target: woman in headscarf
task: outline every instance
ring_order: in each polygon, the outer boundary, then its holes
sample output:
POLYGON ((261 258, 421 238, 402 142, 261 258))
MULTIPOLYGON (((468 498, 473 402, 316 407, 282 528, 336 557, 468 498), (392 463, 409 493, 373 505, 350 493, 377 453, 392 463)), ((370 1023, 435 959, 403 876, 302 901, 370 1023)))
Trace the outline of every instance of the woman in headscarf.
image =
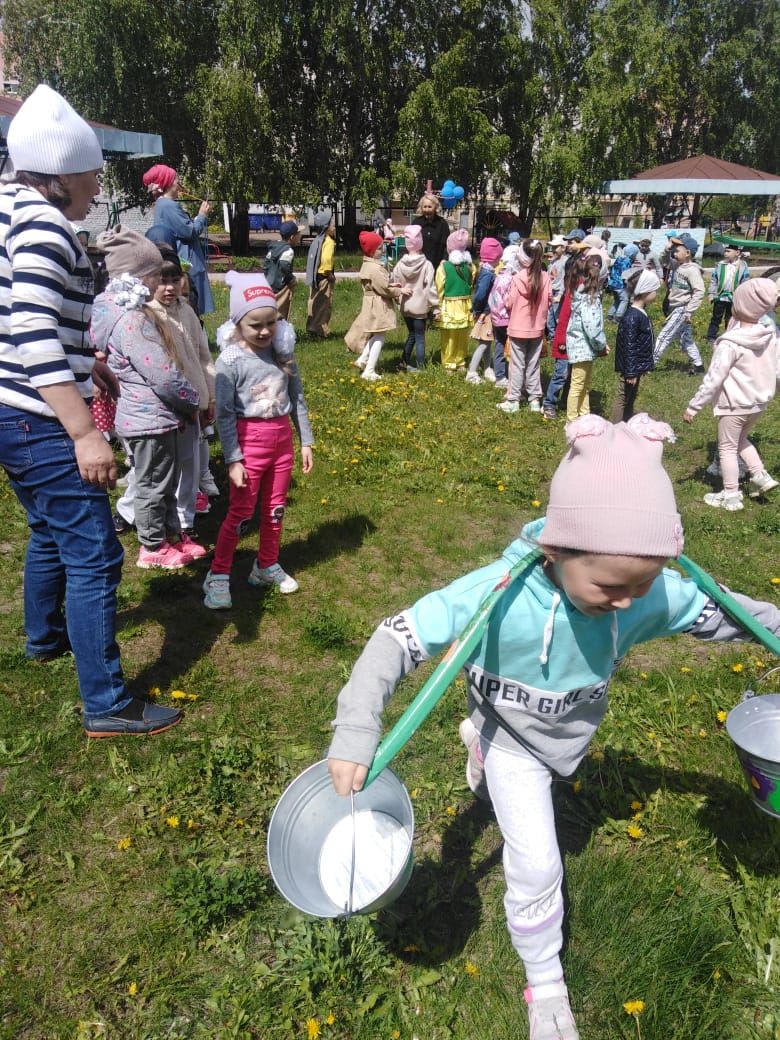
POLYGON ((161 229, 168 231, 180 258, 190 264, 189 274, 197 293, 197 310, 200 315, 214 311, 214 304, 208 278, 206 259, 200 239, 206 229, 210 203, 203 201, 193 221, 178 200, 182 187, 176 171, 168 165, 160 164, 154 166, 143 175, 143 183, 156 202, 153 217, 153 228, 157 233, 161 229))

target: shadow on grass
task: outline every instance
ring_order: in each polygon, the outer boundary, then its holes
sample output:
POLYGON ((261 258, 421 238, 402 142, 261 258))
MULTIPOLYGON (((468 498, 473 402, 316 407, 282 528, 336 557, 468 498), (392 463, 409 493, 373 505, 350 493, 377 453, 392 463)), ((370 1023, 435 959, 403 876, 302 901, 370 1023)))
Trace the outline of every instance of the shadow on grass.
MULTIPOLYGON (((736 879, 740 865, 755 875, 775 876, 780 858, 780 830, 777 821, 760 811, 744 788, 709 774, 672 769, 650 764, 633 756, 607 749, 601 775, 609 774, 610 784, 597 791, 598 769, 588 759, 578 774, 593 792, 590 798, 574 794, 570 784, 554 784, 553 793, 559 846, 564 858, 581 854, 593 836, 608 820, 630 819, 630 801, 634 796, 646 801, 656 790, 703 796, 703 802, 695 811, 700 824, 715 837, 715 851, 724 869, 736 879)), ((444 833, 440 858, 429 858, 416 865, 410 883, 400 898, 377 922, 378 934, 399 958, 432 967, 441 965, 462 953, 471 934, 478 928, 482 911, 479 882, 502 862, 500 846, 472 866, 474 844, 483 830, 496 822, 491 807, 476 801, 466 811, 458 815, 444 833)), ((564 875, 564 902, 566 907, 564 950, 568 944, 568 895, 564 875)))
MULTIPOLYGON (((202 606, 201 584, 208 569, 208 561, 199 562, 196 574, 162 574, 148 585, 145 596, 138 605, 119 612, 118 630, 127 624, 138 626, 150 621, 161 626, 164 634, 158 658, 146 666, 127 684, 135 696, 144 698, 151 686, 165 687, 186 673, 211 653, 227 625, 235 626, 237 644, 249 643, 258 638, 263 617, 276 595, 275 591, 250 588, 246 582, 255 554, 253 550, 238 550, 235 556, 231 589, 233 605, 229 610, 212 611, 202 606)), ((354 552, 375 529, 374 523, 363 514, 354 514, 338 520, 329 520, 318 525, 306 537, 295 539, 282 546, 280 560, 282 566, 299 576, 318 563, 354 552)))

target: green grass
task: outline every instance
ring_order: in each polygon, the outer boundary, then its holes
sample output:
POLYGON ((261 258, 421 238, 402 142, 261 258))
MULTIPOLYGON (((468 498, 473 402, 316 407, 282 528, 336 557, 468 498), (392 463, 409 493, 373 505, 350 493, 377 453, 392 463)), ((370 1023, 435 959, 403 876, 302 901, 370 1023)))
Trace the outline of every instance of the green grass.
MULTIPOLYGON (((395 375, 401 332, 391 335, 382 359, 385 379, 371 386, 359 380, 340 338, 360 306, 358 285, 338 283, 333 338, 324 343, 300 339, 299 356, 317 440, 314 473, 294 477, 281 558, 302 585, 298 596, 259 595, 240 580, 252 562, 253 538, 241 542, 235 571, 233 611, 215 614, 201 608, 200 572, 169 576, 137 571, 132 535, 120 595, 120 639, 128 680, 135 691, 185 692, 188 718, 175 731, 151 741, 86 742, 80 731, 77 684, 70 658, 43 667, 24 662, 21 599, 26 522, 6 481, 0 483, 0 1032, 1 1040, 303 1038, 362 1040, 527 1037, 522 971, 504 929, 500 836, 490 810, 474 801, 466 787, 457 730, 465 693, 460 680, 394 763, 413 796, 417 822, 415 874, 397 905, 375 917, 336 922, 304 920, 276 895, 265 862, 265 831, 275 802, 289 780, 326 751, 336 695, 365 640, 382 617, 500 552, 522 523, 543 512, 551 474, 564 449, 562 429, 524 411, 509 417, 495 410, 500 393, 432 368, 415 378, 395 375)), ((567 871, 568 927, 565 964, 582 1035, 589 1040, 659 1040, 777 1040, 780 1035, 780 827, 752 806, 718 713, 729 709, 772 662, 754 645, 710 646, 683 638, 636 648, 614 682, 611 709, 578 776, 556 786, 557 815, 567 871), (638 1022, 621 1007, 634 998, 647 1005, 638 1022)), ((665 452, 686 525, 686 552, 728 586, 777 602, 777 501, 747 502, 743 513, 724 515, 702 505, 716 430, 709 412, 685 428, 679 418, 695 387, 678 352, 673 350, 640 390, 640 406, 674 424, 680 439, 665 452)), ((761 420, 756 437, 770 471, 780 471, 780 421, 776 409, 761 420)), ((596 365, 594 404, 608 414, 615 378, 609 359, 596 365)), ((388 724, 397 718, 424 676, 404 680, 388 710, 388 724)), ((225 499, 198 523, 203 537, 213 541, 225 499)), ((223 489, 226 475, 216 446, 214 468, 223 489)), ((706 314, 695 326, 702 343, 706 314)))

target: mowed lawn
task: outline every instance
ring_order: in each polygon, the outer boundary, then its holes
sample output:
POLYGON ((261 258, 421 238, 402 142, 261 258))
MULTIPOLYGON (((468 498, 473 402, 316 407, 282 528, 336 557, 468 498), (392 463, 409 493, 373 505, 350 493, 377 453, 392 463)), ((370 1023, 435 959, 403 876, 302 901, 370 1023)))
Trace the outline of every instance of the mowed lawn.
MULTIPOLYGON (((277 895, 266 868, 265 837, 269 816, 286 783, 326 751, 337 693, 365 641, 381 618, 499 554, 524 522, 544 513, 550 477, 564 450, 564 429, 524 410, 509 416, 495 410, 502 392, 431 367, 417 376, 396 374, 402 332, 390 335, 377 384, 361 382, 341 339, 361 304, 358 284, 338 282, 332 338, 322 343, 300 338, 298 353, 316 436, 315 469, 307 479, 297 469, 287 509, 281 562, 301 583, 298 595, 260 594, 246 585, 256 537, 244 538, 235 561, 232 611, 214 613, 202 607, 203 563, 176 575, 137 570, 134 535, 125 535, 126 561, 119 597, 119 637, 131 689, 186 708, 184 724, 160 738, 87 742, 82 733, 75 671, 70 657, 45 666, 24 661, 21 580, 27 525, 5 478, 0 481, 0 1032, 2 1040, 338 1039, 343 1040, 501 1040, 527 1037, 523 974, 505 932, 500 835, 490 809, 474 800, 464 781, 464 752, 456 736, 466 692, 460 679, 393 764, 411 793, 416 815, 415 872, 401 900, 376 916, 333 922, 302 918, 277 895)), ((722 720, 746 689, 780 690, 776 675, 756 683, 777 661, 757 644, 706 645, 683 637, 637 648, 624 661, 612 686, 610 711, 577 775, 554 786, 567 874, 566 972, 583 1040, 778 1040, 780 1036, 780 824, 752 805, 722 720), (641 1000, 643 1010, 631 1015, 622 1005, 641 1000)), ((674 425, 679 439, 665 451, 686 528, 686 553, 729 587, 776 603, 780 594, 779 497, 745 501, 745 511, 728 515, 703 505, 716 431, 710 411, 686 428, 680 418, 697 384, 676 347, 641 387, 639 406, 674 425)), ((780 417, 776 404, 759 424, 755 438, 770 472, 780 474, 780 417)), ((226 476, 217 443, 212 458, 223 495, 197 523, 202 537, 212 542, 225 508, 226 476)), ((593 408, 608 415, 616 377, 609 358, 596 364, 593 408)), ((398 716, 430 669, 405 680, 388 710, 388 725, 398 716)), ((226 293, 220 288, 210 332, 225 318, 226 293)), ((304 326, 302 291, 293 306, 296 325, 304 326)), ((436 359, 439 334, 430 332, 427 347, 436 359)), ((708 312, 694 326, 702 345, 708 312)))

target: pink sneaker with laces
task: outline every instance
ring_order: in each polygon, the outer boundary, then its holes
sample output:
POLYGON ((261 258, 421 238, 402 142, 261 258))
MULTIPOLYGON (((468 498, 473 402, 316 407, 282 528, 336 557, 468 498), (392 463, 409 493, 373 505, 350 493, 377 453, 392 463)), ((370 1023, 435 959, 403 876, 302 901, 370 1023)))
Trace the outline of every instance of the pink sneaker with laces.
POLYGON ((203 545, 196 541, 186 532, 182 530, 180 542, 175 546, 179 551, 188 555, 194 560, 202 558, 208 555, 208 551, 203 545))
POLYGON ((188 553, 180 551, 167 542, 163 542, 157 549, 150 549, 141 545, 137 562, 137 566, 142 569, 160 568, 165 569, 179 569, 193 562, 193 558, 188 553))
POLYGON ((568 991, 564 981, 560 981, 527 988, 524 992, 524 998, 528 1006, 529 1022, 529 1040, 579 1040, 579 1033, 575 1024, 569 1002, 568 991))
POLYGON ((207 494, 201 491, 200 490, 196 496, 195 509, 196 514, 202 515, 207 514, 210 510, 210 502, 207 494))

